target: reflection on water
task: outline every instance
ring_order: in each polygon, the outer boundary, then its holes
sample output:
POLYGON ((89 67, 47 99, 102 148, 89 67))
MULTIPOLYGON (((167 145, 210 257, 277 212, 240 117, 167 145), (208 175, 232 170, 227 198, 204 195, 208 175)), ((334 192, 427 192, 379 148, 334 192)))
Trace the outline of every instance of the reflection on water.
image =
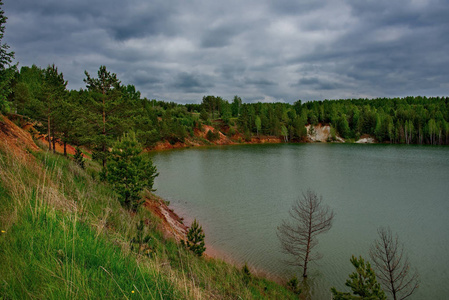
POLYGON ((290 278, 301 271, 283 264, 284 259, 276 234, 276 228, 287 216, 292 203, 302 192, 310 188, 323 196, 323 202, 333 208, 336 214, 333 227, 329 232, 318 237, 319 243, 317 250, 323 254, 323 259, 311 264, 310 284, 314 299, 329 299, 331 285, 345 291, 344 283, 353 270, 349 260, 352 254, 368 258, 368 249, 376 237, 378 226, 390 226, 405 244, 412 265, 419 269, 422 281, 420 288, 414 295, 414 299, 443 299, 449 292, 449 287, 446 283, 449 278, 448 271, 440 266, 449 266, 449 147, 396 146, 392 145, 359 145, 308 144, 304 145, 265 145, 233 146, 203 149, 194 149, 155 153, 153 158, 160 174, 156 181, 157 194, 171 201, 171 206, 188 220, 197 218, 205 230, 207 243, 222 257, 227 256, 238 263, 247 263, 254 268, 275 277, 290 278))

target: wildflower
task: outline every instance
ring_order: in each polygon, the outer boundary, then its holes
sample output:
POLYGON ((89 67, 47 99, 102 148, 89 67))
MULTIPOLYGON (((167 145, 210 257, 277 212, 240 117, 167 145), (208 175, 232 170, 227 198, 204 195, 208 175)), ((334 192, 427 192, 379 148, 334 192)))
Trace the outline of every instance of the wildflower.
POLYGON ((5 230, 1 230, 1 233, 6 233, 6 231, 5 230))
POLYGON ((134 290, 132 290, 131 293, 134 293, 134 290))

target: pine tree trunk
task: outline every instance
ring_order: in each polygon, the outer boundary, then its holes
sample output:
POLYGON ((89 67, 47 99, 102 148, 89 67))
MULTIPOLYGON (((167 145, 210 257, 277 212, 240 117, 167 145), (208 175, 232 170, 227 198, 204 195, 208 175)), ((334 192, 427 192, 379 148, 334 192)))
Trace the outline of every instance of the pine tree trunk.
POLYGON ((53 149, 53 153, 56 153, 55 149, 56 141, 54 134, 54 130, 53 129, 52 136, 53 149))
POLYGON ((106 143, 105 145, 106 137, 106 130, 105 126, 106 122, 105 102, 105 94, 107 94, 103 91, 104 96, 103 97, 103 110, 102 114, 103 120, 103 128, 102 133, 104 137, 103 146, 102 145, 103 157, 103 162, 102 160, 103 169, 105 169, 106 165, 106 159, 105 155, 106 151, 106 143))
POLYGON ((47 137, 48 139, 49 151, 53 150, 52 149, 51 142, 51 131, 50 127, 51 123, 50 118, 50 114, 48 111, 47 125, 48 129, 47 130, 47 137))

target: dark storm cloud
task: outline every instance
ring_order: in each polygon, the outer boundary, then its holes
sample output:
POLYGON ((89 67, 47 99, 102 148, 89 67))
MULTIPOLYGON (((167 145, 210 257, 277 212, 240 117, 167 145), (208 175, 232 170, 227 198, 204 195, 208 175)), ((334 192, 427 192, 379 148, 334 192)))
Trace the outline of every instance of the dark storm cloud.
POLYGON ((94 75, 100 65, 105 65, 120 78, 123 84, 133 84, 147 97, 173 101, 201 101, 203 94, 213 94, 228 99, 238 94, 246 101, 291 101, 330 98, 424 95, 449 95, 449 59, 449 2, 436 0, 361 1, 353 0, 320 1, 264 0, 213 2, 204 0, 180 1, 156 0, 152 1, 84 0, 73 1, 67 0, 7 0, 3 7, 8 18, 4 40, 12 47, 21 66, 35 64, 42 67, 55 63, 69 81, 69 88, 83 88, 84 69, 94 75))
POLYGON ((323 1, 308 0, 302 1, 280 0, 274 0, 270 2, 270 11, 278 14, 282 16, 287 15, 293 15, 293 16, 305 14, 313 10, 315 10, 323 6, 323 1))
POLYGON ((236 28, 228 27, 222 27, 214 29, 208 30, 207 30, 203 37, 202 36, 201 46, 205 48, 212 48, 223 47, 228 45, 231 43, 231 39, 237 32, 236 28))
POLYGON ((277 85, 277 83, 273 81, 265 79, 260 79, 248 78, 246 79, 245 80, 245 84, 251 85, 262 86, 268 86, 277 85))
POLYGON ((213 87, 213 84, 207 82, 207 78, 200 78, 203 77, 198 75, 185 73, 179 73, 176 77, 173 83, 172 82, 172 87, 179 89, 186 93, 206 93, 208 88, 213 87))

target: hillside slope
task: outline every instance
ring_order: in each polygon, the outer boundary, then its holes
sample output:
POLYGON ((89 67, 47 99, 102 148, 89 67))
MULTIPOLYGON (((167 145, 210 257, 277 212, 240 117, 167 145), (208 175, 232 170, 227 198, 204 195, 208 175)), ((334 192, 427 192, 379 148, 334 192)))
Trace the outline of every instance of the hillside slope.
MULTIPOLYGON (((197 257, 183 247, 171 236, 162 232, 166 226, 158 216, 143 208, 136 213, 132 213, 122 208, 109 187, 98 180, 99 166, 88 160, 86 170, 81 169, 69 159, 39 149, 34 143, 30 135, 0 115, 0 279, 0 298, 13 299, 199 299, 292 299, 296 296, 283 287, 267 280, 246 274, 236 267, 214 259, 197 257)), ((155 197, 147 193, 149 204, 155 197)))

